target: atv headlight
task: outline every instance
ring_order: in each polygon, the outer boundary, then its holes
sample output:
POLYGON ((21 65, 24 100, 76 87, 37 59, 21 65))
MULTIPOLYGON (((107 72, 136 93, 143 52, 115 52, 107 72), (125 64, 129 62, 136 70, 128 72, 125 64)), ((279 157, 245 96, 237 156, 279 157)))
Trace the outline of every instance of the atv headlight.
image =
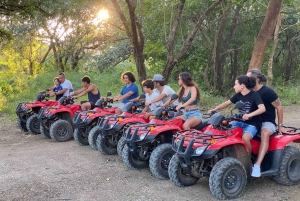
POLYGON ((203 147, 199 147, 195 149, 195 153, 196 155, 200 155, 205 151, 206 147, 204 145, 203 147))
POLYGON ((112 129, 113 128, 115 124, 109 124, 107 129, 112 129))
POLYGON ((146 133, 139 135, 139 140, 142 140, 146 137, 147 133, 146 133))

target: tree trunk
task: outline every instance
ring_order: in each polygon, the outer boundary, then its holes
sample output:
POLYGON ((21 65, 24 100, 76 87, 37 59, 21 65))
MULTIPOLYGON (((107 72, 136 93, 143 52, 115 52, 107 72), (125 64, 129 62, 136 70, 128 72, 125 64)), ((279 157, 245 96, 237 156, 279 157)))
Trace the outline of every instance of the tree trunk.
POLYGON ((125 0, 127 4, 129 10, 131 29, 132 36, 131 40, 133 45, 133 49, 134 57, 138 74, 139 83, 143 83, 141 82, 146 79, 147 75, 146 74, 146 67, 145 67, 143 51, 144 47, 144 35, 143 35, 141 23, 139 23, 135 10, 136 8, 136 2, 133 2, 129 0, 125 0))
POLYGON ((51 43, 48 49, 43 57, 39 62, 41 64, 43 64, 46 60, 49 54, 52 49, 52 45, 51 43))
POLYGON ((227 8, 226 8, 221 18, 220 26, 217 37, 217 40, 215 52, 215 57, 216 63, 215 61, 214 76, 214 90, 222 92, 223 80, 223 69, 221 57, 222 45, 223 38, 224 32, 225 26, 226 28, 227 16, 229 11, 229 7, 227 8))
POLYGON ((232 54, 231 55, 231 78, 230 83, 232 83, 232 85, 233 85, 237 76, 238 66, 238 50, 234 50, 232 54))
POLYGON ((277 46, 279 39, 279 32, 281 24, 281 17, 279 14, 278 18, 274 34, 274 41, 271 51, 269 55, 268 69, 267 76, 267 86, 272 86, 273 76, 273 69, 272 71, 273 65, 273 61, 275 50, 277 46))
POLYGON ((64 72, 64 67, 63 63, 62 58, 56 48, 54 44, 52 47, 55 60, 56 68, 56 69, 61 71, 64 72))
POLYGON ((146 74, 146 69, 144 61, 144 57, 143 53, 144 47, 144 36, 142 30, 142 26, 138 19, 136 15, 136 7, 137 1, 135 0, 125 0, 128 8, 129 13, 130 23, 128 21, 124 13, 121 9, 120 6, 116 0, 111 0, 112 3, 122 22, 128 36, 131 42, 133 49, 133 53, 138 73, 138 77, 139 83, 146 79, 147 75, 146 74))
POLYGON ((167 41, 167 60, 163 71, 163 75, 167 81, 170 77, 172 71, 175 66, 182 57, 189 49, 192 44, 193 41, 196 34, 203 22, 209 14, 213 11, 216 6, 222 2, 222 0, 216 0, 199 18, 193 29, 187 37, 180 50, 175 57, 174 48, 175 38, 179 23, 181 18, 182 12, 184 6, 185 0, 180 0, 178 4, 178 11, 174 19, 173 26, 173 27, 169 34, 167 41))
POLYGON ((288 59, 286 61, 286 65, 284 71, 285 69, 285 82, 288 82, 291 78, 293 74, 293 68, 296 68, 297 64, 298 66, 299 61, 296 49, 297 44, 295 42, 299 37, 300 31, 299 31, 289 40, 288 45, 288 59))
POLYGON ((268 45, 270 39, 274 30, 283 2, 283 0, 270 0, 269 6, 267 12, 260 30, 257 37, 252 54, 251 60, 250 62, 249 69, 256 69, 261 70, 262 68, 263 63, 264 59, 265 51, 268 45))

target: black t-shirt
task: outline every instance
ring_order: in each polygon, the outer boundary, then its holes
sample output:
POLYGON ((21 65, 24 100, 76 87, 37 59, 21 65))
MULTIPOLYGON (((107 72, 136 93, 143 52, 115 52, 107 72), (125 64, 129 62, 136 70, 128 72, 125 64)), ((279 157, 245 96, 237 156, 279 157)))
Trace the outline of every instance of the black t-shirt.
MULTIPOLYGON (((244 108, 239 110, 239 112, 244 114, 248 114, 258 109, 258 105, 263 104, 263 102, 260 96, 257 92, 253 91, 250 91, 249 93, 244 96, 240 93, 236 93, 230 100, 231 102, 235 104, 236 102, 241 101, 245 103, 245 104, 244 108)), ((250 125, 252 125, 256 127, 258 131, 260 131, 262 124, 261 115, 256 115, 258 116, 253 116, 250 120, 242 121, 250 125)))
POLYGON ((278 95, 270 88, 265 86, 262 86, 257 92, 260 96, 265 106, 266 110, 267 111, 262 114, 261 113, 262 122, 271 122, 275 124, 276 126, 275 119, 276 117, 274 105, 273 107, 272 102, 273 102, 278 99, 278 95))

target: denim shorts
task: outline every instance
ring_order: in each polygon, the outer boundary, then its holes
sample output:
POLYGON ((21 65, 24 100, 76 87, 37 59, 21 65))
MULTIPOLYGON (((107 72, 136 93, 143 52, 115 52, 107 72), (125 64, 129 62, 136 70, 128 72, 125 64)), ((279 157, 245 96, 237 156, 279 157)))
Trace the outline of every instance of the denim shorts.
POLYGON ((242 128, 244 133, 249 133, 252 137, 252 139, 255 135, 256 137, 257 132, 257 128, 255 126, 247 124, 247 123, 237 121, 233 121, 232 123, 231 121, 231 125, 235 127, 240 127, 242 128))
POLYGON ((185 120, 186 120, 191 117, 196 117, 202 120, 202 115, 200 111, 201 110, 194 110, 192 111, 184 111, 184 116, 185 120))
POLYGON ((125 104, 123 103, 115 103, 117 104, 112 104, 113 107, 117 107, 123 112, 125 108, 124 109, 125 104))
POLYGON ((276 132, 276 128, 275 124, 274 124, 271 122, 263 122, 262 125, 261 130, 267 128, 265 129, 269 129, 270 130, 272 134, 276 132))

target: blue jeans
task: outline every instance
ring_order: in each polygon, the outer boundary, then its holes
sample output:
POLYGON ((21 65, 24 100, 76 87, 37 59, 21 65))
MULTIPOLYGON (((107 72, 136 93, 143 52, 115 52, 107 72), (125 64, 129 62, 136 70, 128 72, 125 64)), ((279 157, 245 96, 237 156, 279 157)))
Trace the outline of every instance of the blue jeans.
POLYGON ((202 115, 200 111, 201 110, 194 110, 192 111, 184 111, 184 116, 185 120, 186 120, 191 117, 196 117, 202 120, 202 115))
POLYGON ((237 121, 233 121, 232 123, 231 121, 231 125, 235 127, 239 127, 242 128, 244 133, 249 133, 252 137, 253 138, 257 133, 257 128, 255 126, 247 124, 247 123, 237 121))

